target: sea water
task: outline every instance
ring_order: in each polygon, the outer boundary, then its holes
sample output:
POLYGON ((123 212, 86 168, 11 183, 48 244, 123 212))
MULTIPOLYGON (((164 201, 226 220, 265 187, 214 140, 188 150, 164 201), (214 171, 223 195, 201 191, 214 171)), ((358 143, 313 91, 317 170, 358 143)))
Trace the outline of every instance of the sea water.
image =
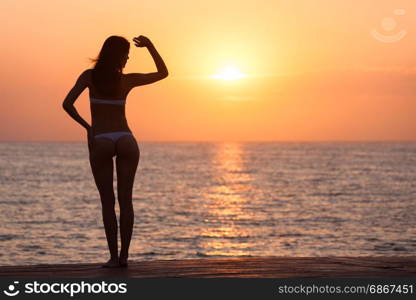
MULTIPOLYGON (((215 257, 255 256, 410 256, 416 254, 416 143, 407 142, 271 143, 152 143, 138 141, 141 154, 133 191, 135 221, 129 259, 136 260, 176 259, 215 257)), ((0 142, 0 265, 16 265, 46 263, 105 262, 109 256, 102 220, 100 198, 93 179, 88 159, 88 149, 85 142, 0 142)), ((116 173, 114 168, 114 191, 117 185, 116 173)), ((117 216, 120 211, 116 203, 117 216)))

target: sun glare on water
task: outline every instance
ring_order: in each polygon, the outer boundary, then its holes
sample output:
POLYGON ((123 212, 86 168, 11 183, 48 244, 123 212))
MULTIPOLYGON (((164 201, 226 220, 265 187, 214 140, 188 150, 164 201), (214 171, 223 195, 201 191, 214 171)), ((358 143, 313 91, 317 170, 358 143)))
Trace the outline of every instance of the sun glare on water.
POLYGON ((212 75, 211 77, 215 79, 226 80, 237 80, 246 77, 246 75, 240 72, 237 68, 233 67, 230 66, 223 69, 217 74, 212 75))

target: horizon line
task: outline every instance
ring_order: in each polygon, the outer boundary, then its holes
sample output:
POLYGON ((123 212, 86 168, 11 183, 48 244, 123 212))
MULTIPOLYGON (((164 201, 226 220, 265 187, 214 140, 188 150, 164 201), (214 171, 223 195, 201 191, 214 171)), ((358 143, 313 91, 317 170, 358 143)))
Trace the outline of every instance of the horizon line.
MULTIPOLYGON (((415 140, 406 139, 408 140, 243 140, 239 141, 227 140, 167 140, 137 140, 138 142, 153 143, 395 143, 412 143, 416 142, 416 138, 415 140)), ((87 143, 87 140, 0 140, 0 143, 59 143, 87 143)))

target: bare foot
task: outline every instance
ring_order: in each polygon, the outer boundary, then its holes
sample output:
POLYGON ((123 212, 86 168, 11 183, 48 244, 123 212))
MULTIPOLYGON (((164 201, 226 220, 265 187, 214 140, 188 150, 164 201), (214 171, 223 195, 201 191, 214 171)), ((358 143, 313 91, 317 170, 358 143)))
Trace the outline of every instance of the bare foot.
POLYGON ((127 267, 128 265, 127 261, 127 257, 120 256, 119 261, 119 266, 122 267, 127 267))
POLYGON ((114 268, 119 267, 119 264, 118 259, 110 259, 110 260, 101 266, 104 268, 114 268))

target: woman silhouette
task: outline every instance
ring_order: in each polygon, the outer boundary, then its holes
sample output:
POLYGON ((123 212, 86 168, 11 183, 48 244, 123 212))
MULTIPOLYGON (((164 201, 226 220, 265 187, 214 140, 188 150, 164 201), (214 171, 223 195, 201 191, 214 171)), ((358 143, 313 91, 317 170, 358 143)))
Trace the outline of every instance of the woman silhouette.
POLYGON ((90 164, 94 178, 101 200, 103 221, 110 254, 110 260, 101 266, 106 267, 127 267, 128 252, 134 223, 134 214, 132 202, 132 192, 135 175, 140 155, 139 147, 128 125, 125 115, 125 106, 126 98, 131 89, 137 86, 149 84, 168 77, 168 71, 161 57, 150 40, 146 36, 141 35, 133 39, 136 47, 147 47, 155 62, 158 72, 148 73, 135 73, 123 74, 123 70, 129 57, 130 44, 125 38, 118 36, 110 36, 104 43, 93 68, 85 71, 80 75, 74 86, 69 92, 63 103, 63 108, 70 116, 87 130, 87 134, 90 164), (90 126, 78 113, 73 104, 87 86, 89 90, 92 126, 90 126), (117 234, 118 226, 115 211, 115 197, 113 187, 113 159, 116 155, 117 190, 120 213, 120 225, 121 245, 120 256, 118 252, 117 234))

